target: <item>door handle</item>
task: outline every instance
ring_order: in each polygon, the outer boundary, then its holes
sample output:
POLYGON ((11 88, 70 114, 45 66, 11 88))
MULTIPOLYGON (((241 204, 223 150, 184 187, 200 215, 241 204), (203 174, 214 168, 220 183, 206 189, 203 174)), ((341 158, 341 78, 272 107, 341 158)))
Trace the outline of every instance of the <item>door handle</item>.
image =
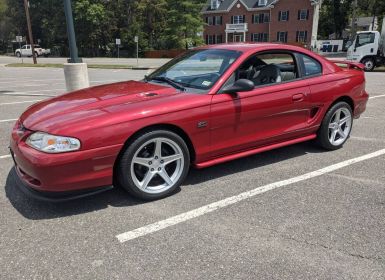
POLYGON ((304 94, 300 93, 301 94, 296 94, 292 96, 292 98, 293 102, 299 102, 304 100, 304 94))

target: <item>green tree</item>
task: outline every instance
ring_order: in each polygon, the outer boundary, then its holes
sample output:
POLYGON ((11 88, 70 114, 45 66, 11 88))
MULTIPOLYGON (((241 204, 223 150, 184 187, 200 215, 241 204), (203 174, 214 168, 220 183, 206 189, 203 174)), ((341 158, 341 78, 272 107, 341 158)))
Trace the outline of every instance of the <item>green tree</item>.
POLYGON ((208 1, 202 0, 168 0, 168 6, 167 19, 165 33, 165 48, 186 48, 197 45, 202 44, 202 39, 200 34, 203 30, 203 21, 200 12, 203 6, 208 1))
POLYGON ((349 18, 351 13, 352 4, 352 0, 323 0, 320 13, 319 30, 319 35, 323 38, 327 38, 329 35, 334 34, 336 39, 342 38, 342 32, 347 26, 349 22, 349 18))
MULTIPOLYGON (((132 57, 135 53, 136 45, 134 41, 134 36, 139 36, 140 53, 146 50, 161 49, 184 48, 202 43, 202 38, 198 35, 202 30, 203 24, 200 12, 203 4, 208 0, 81 0, 71 0, 72 4, 78 49, 81 56, 112 55, 116 52, 115 39, 120 37, 123 45, 122 53, 132 57)), ((56 47, 61 49, 60 54, 68 56, 68 47, 63 2, 62 0, 30 0, 30 12, 33 32, 35 43, 39 40, 44 47, 56 47)), ((0 40, 9 41, 17 35, 26 36, 27 32, 23 0, 0 0, 0 40)))
POLYGON ((385 12, 385 1, 383 0, 360 0, 362 1, 358 1, 358 5, 359 15, 364 16, 379 17, 379 23, 380 27, 382 26, 382 22, 385 12))

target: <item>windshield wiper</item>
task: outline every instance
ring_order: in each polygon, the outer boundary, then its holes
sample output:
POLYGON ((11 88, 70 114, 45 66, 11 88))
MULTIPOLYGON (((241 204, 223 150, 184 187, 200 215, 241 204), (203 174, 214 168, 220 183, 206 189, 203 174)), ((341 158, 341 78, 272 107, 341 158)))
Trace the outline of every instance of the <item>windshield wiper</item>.
POLYGON ((169 84, 175 88, 181 90, 181 91, 185 91, 186 90, 185 87, 184 87, 175 81, 169 78, 165 77, 156 76, 154 77, 145 77, 145 80, 148 81, 154 80, 157 81, 165 82, 169 84))

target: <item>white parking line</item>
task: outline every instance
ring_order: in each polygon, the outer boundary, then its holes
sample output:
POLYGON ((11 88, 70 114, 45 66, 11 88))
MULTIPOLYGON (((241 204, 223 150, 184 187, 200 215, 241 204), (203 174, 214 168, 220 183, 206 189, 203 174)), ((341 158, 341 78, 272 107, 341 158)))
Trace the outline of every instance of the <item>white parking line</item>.
POLYGON ((39 100, 35 100, 23 101, 14 102, 4 103, 0 103, 0 107, 2 105, 11 105, 16 104, 29 103, 33 103, 37 102, 42 101, 40 98, 39 100))
POLYGON ((0 156, 0 159, 10 158, 12 156, 10 155, 2 155, 4 156, 0 156))
POLYGON ((385 97, 385 95, 376 95, 378 96, 373 96, 369 97, 369 99, 373 99, 378 98, 385 97))
POLYGON ((17 81, 14 80, 10 81, 1 81, 0 79, 0 83, 13 83, 17 82, 19 84, 27 83, 28 84, 32 82, 42 82, 59 81, 64 81, 64 78, 60 79, 52 79, 36 80, 29 80, 23 77, 23 80, 17 79, 17 81))
POLYGON ((15 121, 18 119, 7 119, 3 120, 0 120, 0 123, 2 123, 15 121))
MULTIPOLYGON (((22 91, 22 93, 32 93, 39 92, 54 91, 62 91, 66 89, 63 88, 60 88, 56 89, 46 89, 38 90, 26 91, 22 91)), ((14 93, 21 93, 19 92, 5 92, 0 94, 12 95, 14 93)))
POLYGON ((148 225, 120 234, 116 235, 116 237, 121 243, 141 237, 161 230, 189 220, 237 203, 263 193, 295 183, 326 174, 350 165, 380 156, 385 154, 385 149, 382 149, 375 152, 351 159, 311 172, 295 177, 256 188, 252 190, 244 192, 238 195, 233 196, 201 207, 148 225))
POLYGON ((37 92, 43 92, 50 91, 48 92, 59 91, 64 91, 64 89, 53 89, 51 90, 40 90, 16 92, 0 92, 0 95, 21 96, 19 95, 26 96, 56 96, 56 95, 40 93, 37 92))
POLYGON ((50 84, 29 84, 23 85, 18 83, 17 85, 10 85, 12 86, 7 85, 5 86, 7 90, 8 89, 12 88, 29 87, 41 87, 39 86, 45 87, 49 85, 50 84))

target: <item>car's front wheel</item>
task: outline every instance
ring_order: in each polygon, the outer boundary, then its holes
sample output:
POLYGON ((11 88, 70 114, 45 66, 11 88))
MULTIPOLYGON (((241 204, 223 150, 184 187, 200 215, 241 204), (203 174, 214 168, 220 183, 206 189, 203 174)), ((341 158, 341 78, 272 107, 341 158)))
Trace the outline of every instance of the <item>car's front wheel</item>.
POLYGON ((349 104, 345 102, 338 102, 329 109, 324 118, 318 132, 318 136, 317 140, 321 147, 330 150, 335 150, 341 148, 348 138, 349 138, 352 127, 353 121, 353 117, 352 110, 349 104))
POLYGON ((20 58, 21 57, 21 53, 19 51, 18 53, 17 51, 16 56, 20 58))
POLYGON ((125 189, 133 195, 139 198, 147 200, 153 200, 163 198, 174 192, 181 184, 188 173, 190 162, 189 150, 183 139, 178 135, 170 131, 164 130, 158 130, 145 133, 136 138, 125 150, 120 160, 117 177, 119 184, 125 189))

